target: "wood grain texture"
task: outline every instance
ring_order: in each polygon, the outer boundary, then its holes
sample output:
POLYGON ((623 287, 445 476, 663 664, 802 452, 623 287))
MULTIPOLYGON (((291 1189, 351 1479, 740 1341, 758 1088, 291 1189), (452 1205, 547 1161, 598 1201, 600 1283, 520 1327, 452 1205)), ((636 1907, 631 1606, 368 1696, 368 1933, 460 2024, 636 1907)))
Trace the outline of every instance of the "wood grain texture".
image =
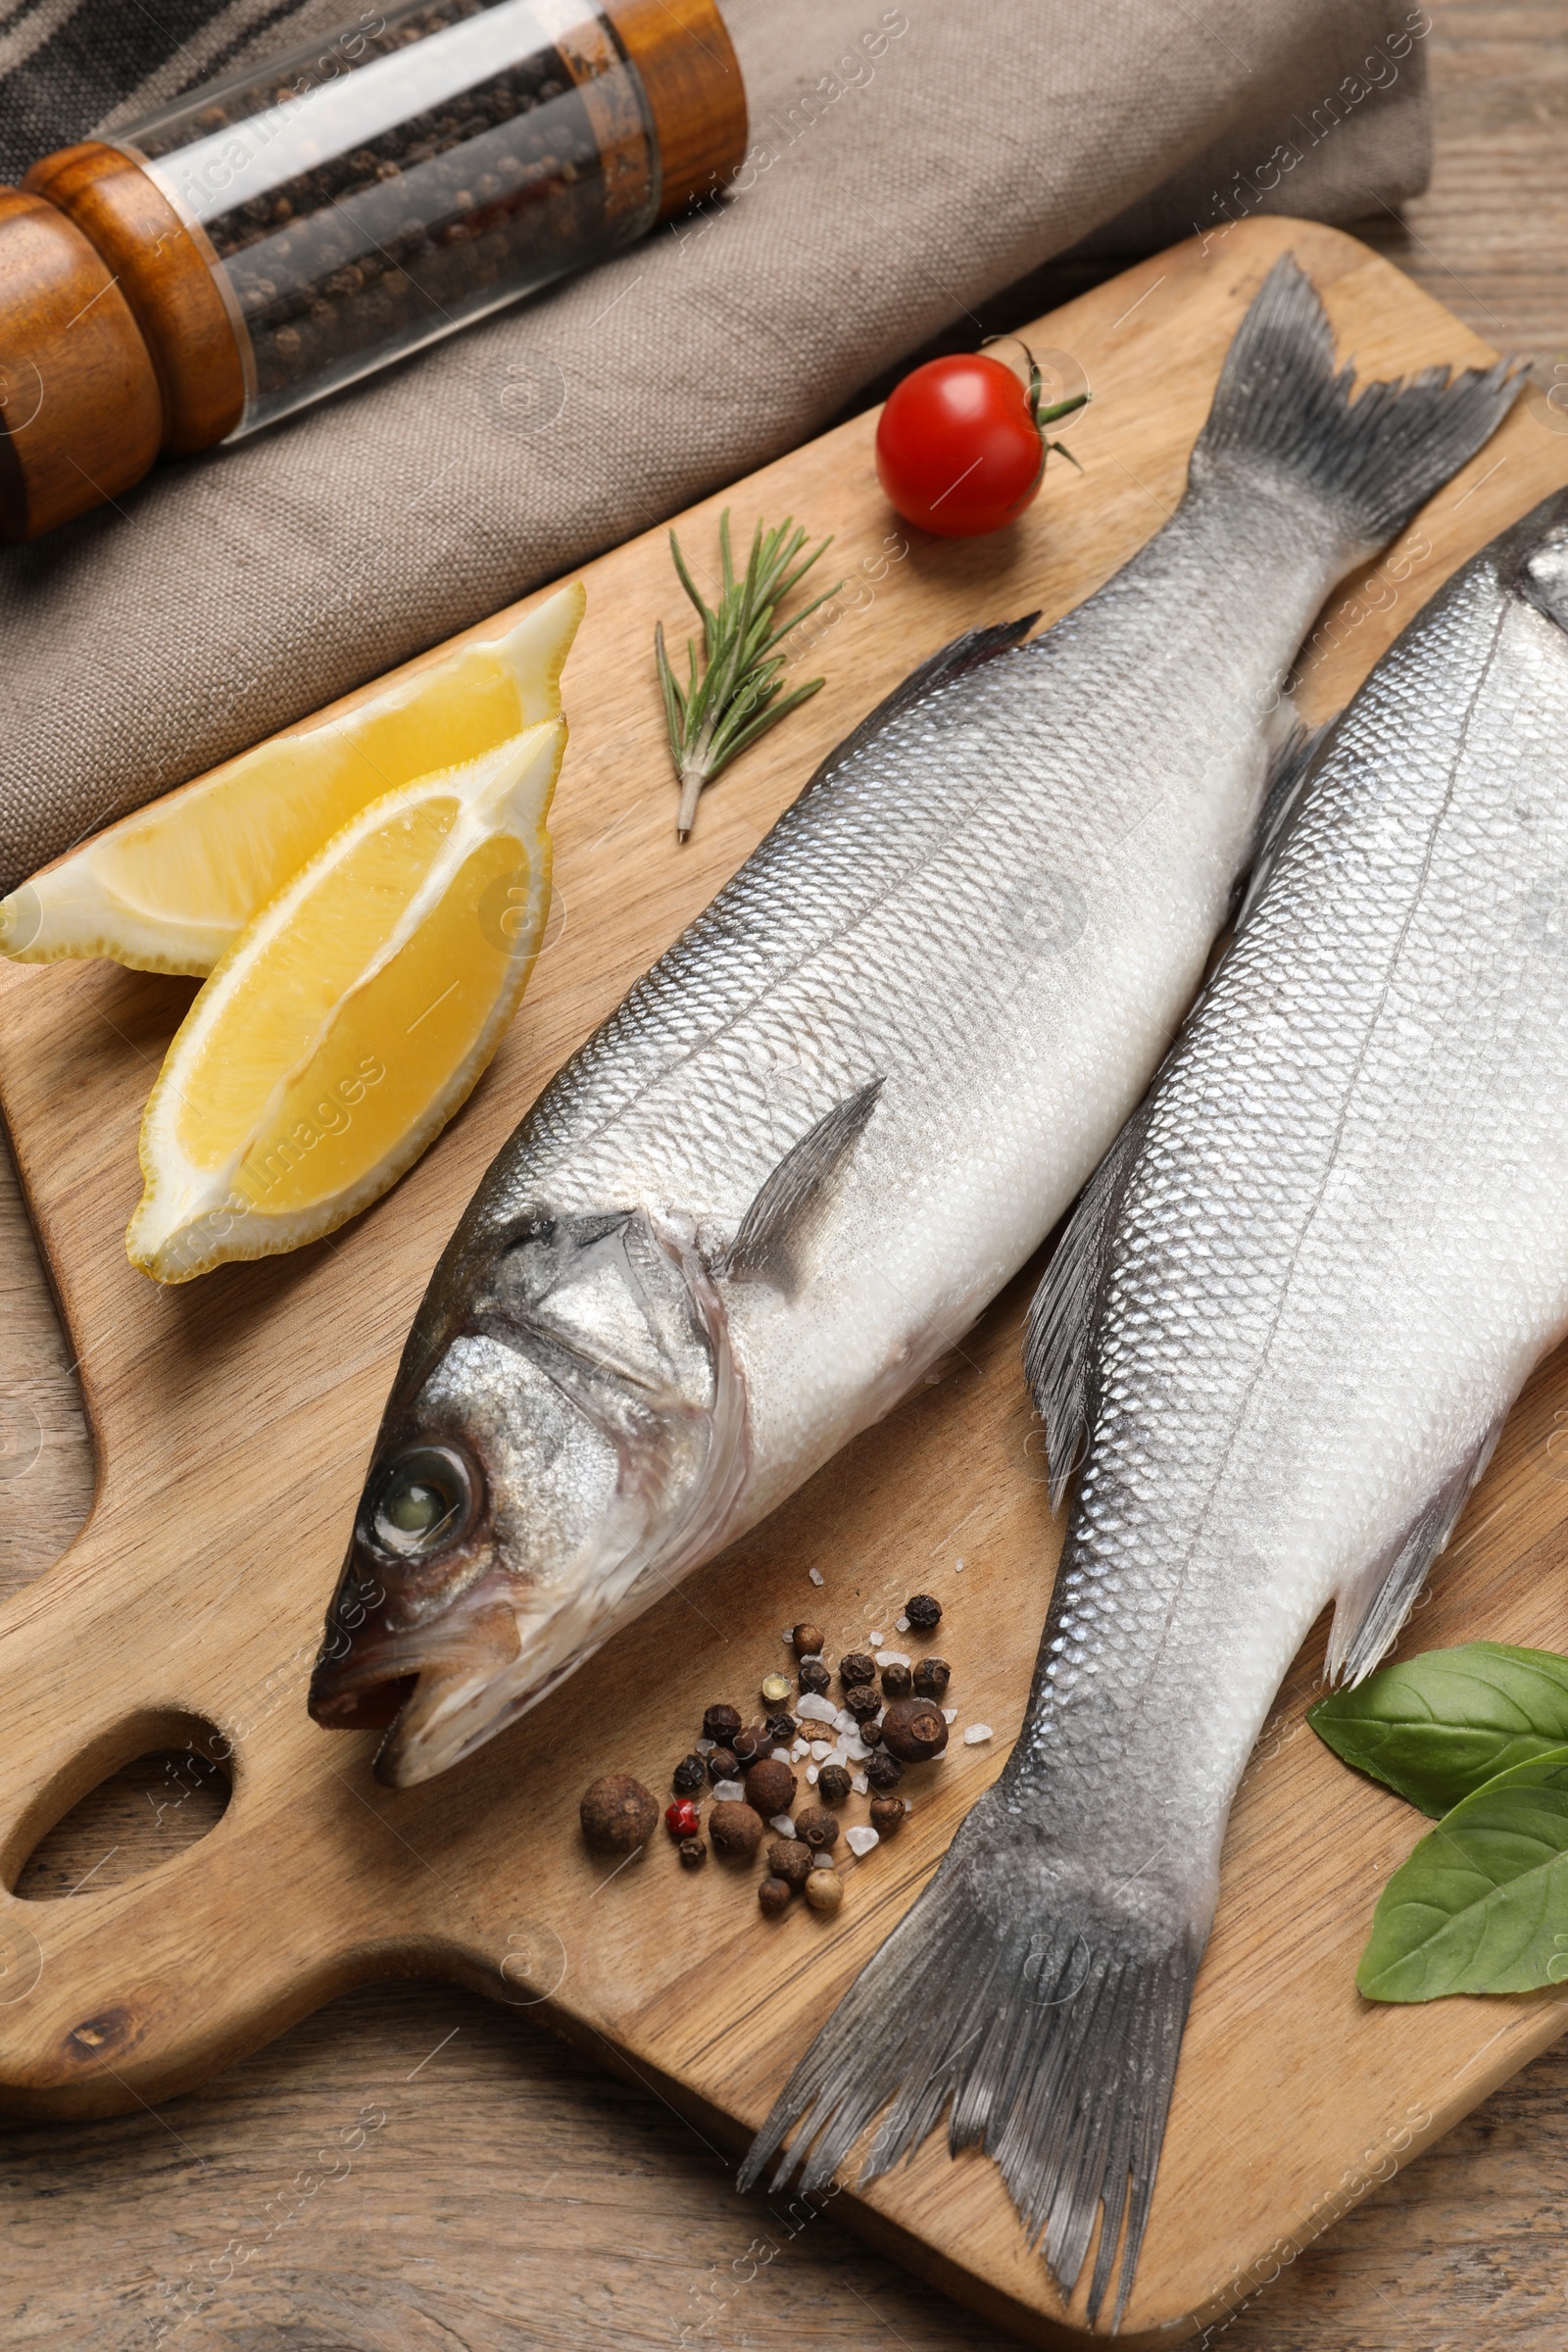
MULTIPOLYGON (((100 1464, 92 1518, 63 1561, 0 1614, 9 1737, 0 1755, 0 1878, 12 1887, 42 1835, 110 1772, 206 1723, 220 1735, 235 1792, 210 1836, 139 1879, 84 1881, 68 1901, 0 1896, 0 2099, 15 2115, 104 2116, 182 2092, 345 1988, 413 1966, 547 2009, 550 2022, 654 2080, 712 2136, 734 2145, 767 2109, 788 2060, 924 1882, 1018 1727, 1056 1544, 1017 1357, 1029 1275, 1008 1290, 914 1397, 844 1452, 762 1526, 606 1647, 593 1666, 591 1712, 572 1683, 466 1765, 420 1788, 389 1793, 368 1778, 375 1736, 321 1734, 302 1712, 303 1687, 392 1362, 430 1265, 486 1162, 553 1069, 749 850, 833 739, 958 627, 1038 606, 1049 623, 1116 568, 1171 512, 1234 327, 1278 252, 1295 249, 1366 375, 1486 357, 1470 332, 1353 239, 1302 223, 1255 220, 1208 255, 1195 240, 1042 321, 1041 341, 1077 353, 1099 395, 1078 438, 1084 472, 1062 473, 1005 541, 916 546, 888 530, 864 416, 787 457, 732 494, 743 538, 757 514, 822 517, 856 588, 821 616, 836 684, 710 794, 688 851, 674 847, 653 681, 623 652, 675 613, 662 533, 632 542, 586 569, 587 614, 563 682, 573 746, 552 818, 564 923, 493 1068, 464 1114, 392 1196, 320 1247, 160 1292, 127 1266, 121 1239, 148 1073, 189 1002, 192 985, 91 963, 0 971, 0 1101, 72 1339, 100 1464), (838 1652, 892 1622, 915 1583, 939 1594, 961 1720, 983 1717, 997 1737, 909 1778, 916 1810, 897 1840, 856 1865, 842 1918, 759 1922, 750 1872, 681 1873, 664 1839, 637 1868, 606 1869, 574 1836, 576 1794, 608 1763, 662 1788, 713 1696, 747 1701, 780 1654, 780 1630, 810 1603, 838 1652)), ((1300 2238, 1562 2029, 1565 1997, 1377 2012, 1352 1991, 1371 1893, 1422 1827, 1406 1806, 1351 1778, 1299 1725, 1321 1663, 1308 1646, 1234 1811, 1219 1917, 1191 2017, 1153 2218, 1126 2326, 1133 2342, 1224 2309, 1281 2237, 1300 2238)), ((1535 399, 1333 606, 1312 640, 1298 698, 1310 717, 1339 707, 1414 607, 1458 562, 1568 475, 1568 446, 1535 399)), ((1544 1374, 1513 1419, 1418 1636, 1551 1641, 1561 1491, 1544 1448, 1566 1385, 1544 1374)), ((926 2149, 842 2211, 1000 2325, 1064 2342, 1063 2309, 989 2164, 926 2149)), ((718 501, 682 519, 688 547, 711 548, 718 501)))
POLYGON ((662 179, 659 220, 666 221, 727 181, 747 153, 748 108, 743 76, 724 22, 712 0, 609 0, 608 12, 644 86, 658 136, 662 179))
POLYGON ((157 457, 163 418, 157 376, 131 311, 102 257, 71 220, 42 199, 21 189, 0 187, 0 283, 4 283, 6 353, 0 365, 0 540, 20 543, 39 536, 139 480, 157 457))
MULTIPOLYGON (((994 2342, 996 2336, 846 2237, 830 2212, 784 2240, 752 2278, 756 2209, 733 2198, 717 2160, 653 2097, 606 2083, 592 2066, 463 1994, 401 1986, 350 1996, 168 2112, 90 2127, 29 2126, 5 2134, 10 2263, 7 2341, 152 2342, 169 2288, 188 2332, 270 2352, 307 2345, 596 2343, 612 2329, 633 2344, 668 2344, 711 2316, 702 2340, 777 2348, 883 2338, 941 2349, 994 2342), (313 2200, 287 2185, 360 2099, 400 2086, 410 2069, 416 2081, 364 2165, 313 2200), (223 2246, 238 2229, 268 2242, 225 2281, 223 2246), (180 2282, 194 2274, 215 2296, 198 2307, 180 2282), (457 2039, 420 2066, 456 2025, 457 2039)), ((1307 2251, 1227 2331, 1240 2347, 1330 2346, 1330 2352, 1510 2341, 1556 2350, 1564 2329, 1550 2225, 1562 2170, 1560 2088, 1568 2083, 1568 2050, 1544 2058, 1307 2251)), ((64 1445, 0 1494, 15 1573, 39 1564, 74 1515, 52 1480, 73 1458, 64 1445)), ((20 1273, 6 1299, 9 1339, 24 1292, 20 1273)))
POLYGON ((55 152, 28 170, 22 184, 65 213, 104 260, 131 311, 157 374, 162 408, 161 451, 167 455, 206 449, 234 429, 244 407, 249 345, 236 304, 231 318, 216 257, 203 228, 180 218, 153 177, 125 154, 99 141, 89 141, 55 152))

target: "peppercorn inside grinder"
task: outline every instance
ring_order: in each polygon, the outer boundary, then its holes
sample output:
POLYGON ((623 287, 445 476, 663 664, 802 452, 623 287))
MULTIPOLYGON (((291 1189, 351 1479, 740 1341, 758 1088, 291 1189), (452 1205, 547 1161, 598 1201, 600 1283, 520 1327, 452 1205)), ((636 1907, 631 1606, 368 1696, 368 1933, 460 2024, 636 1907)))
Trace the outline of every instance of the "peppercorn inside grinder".
MULTIPOLYGON (((0 540, 26 541, 129 488, 161 455, 186 454, 249 434, 637 238, 717 185, 745 153, 748 115, 739 66, 713 0, 416 0, 190 97, 109 141, 90 140, 46 157, 0 196, 0 540)), ((532 386, 497 385, 497 424, 527 428, 509 392, 528 402, 532 386)))

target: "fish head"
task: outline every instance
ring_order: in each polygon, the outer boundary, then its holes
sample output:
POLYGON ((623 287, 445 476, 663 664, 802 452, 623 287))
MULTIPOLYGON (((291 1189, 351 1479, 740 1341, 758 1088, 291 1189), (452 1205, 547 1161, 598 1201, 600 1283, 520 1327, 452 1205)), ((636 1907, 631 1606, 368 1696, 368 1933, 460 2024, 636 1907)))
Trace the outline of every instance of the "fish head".
POLYGON ((718 1295, 699 1257, 637 1212, 528 1216, 482 1251, 455 1244, 433 1280, 388 1403, 311 1686, 310 1712, 324 1728, 386 1728, 374 1770, 389 1786, 412 1786, 448 1768, 540 1699, 713 1544, 737 1489, 743 1420, 718 1295))

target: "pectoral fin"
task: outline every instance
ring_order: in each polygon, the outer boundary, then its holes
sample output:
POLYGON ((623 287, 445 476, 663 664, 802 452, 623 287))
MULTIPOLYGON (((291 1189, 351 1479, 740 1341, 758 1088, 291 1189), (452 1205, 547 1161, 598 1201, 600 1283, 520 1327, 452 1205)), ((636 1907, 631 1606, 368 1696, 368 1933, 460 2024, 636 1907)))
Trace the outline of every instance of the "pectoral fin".
POLYGON ((1375 1667, 1399 1633, 1437 1558, 1446 1544, 1469 1494, 1485 1471, 1504 1422, 1501 1415, 1475 1446, 1443 1481, 1406 1529, 1362 1570, 1348 1579, 1338 1593, 1326 1667, 1329 1681, 1358 1685, 1375 1667))
POLYGON ((797 1143, 767 1177, 747 1211, 717 1271, 735 1278, 764 1280, 791 1297, 803 1278, 806 1258, 829 1209, 839 1182, 875 1108, 885 1080, 879 1076, 831 1109, 797 1143))

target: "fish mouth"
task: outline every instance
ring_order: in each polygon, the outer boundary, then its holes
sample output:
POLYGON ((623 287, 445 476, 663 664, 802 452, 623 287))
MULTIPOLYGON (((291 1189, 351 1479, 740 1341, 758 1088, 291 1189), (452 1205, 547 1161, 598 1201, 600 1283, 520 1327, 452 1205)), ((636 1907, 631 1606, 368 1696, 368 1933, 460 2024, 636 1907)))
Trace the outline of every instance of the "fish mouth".
POLYGON ((328 1643, 315 1665, 308 1697, 309 1714, 323 1729, 338 1731, 382 1730, 386 1735, 372 1768, 384 1786, 407 1787, 430 1777, 456 1758, 447 1740, 432 1740, 432 1731, 462 1696, 470 1702, 493 1688, 518 1658, 522 1644, 517 1616, 497 1573, 466 1591, 460 1603, 429 1623, 399 1627, 387 1617, 363 1617, 355 1631, 328 1643))
POLYGON ((318 1659, 310 1686, 309 1714, 325 1730, 384 1730, 372 1768, 376 1781, 395 1789, 415 1787, 449 1770, 552 1692, 608 1641, 620 1617, 594 1586, 530 1606, 502 1569, 493 1569, 437 1616, 413 1625, 396 1625, 385 1615, 364 1618, 352 1634, 341 1633, 318 1659))

